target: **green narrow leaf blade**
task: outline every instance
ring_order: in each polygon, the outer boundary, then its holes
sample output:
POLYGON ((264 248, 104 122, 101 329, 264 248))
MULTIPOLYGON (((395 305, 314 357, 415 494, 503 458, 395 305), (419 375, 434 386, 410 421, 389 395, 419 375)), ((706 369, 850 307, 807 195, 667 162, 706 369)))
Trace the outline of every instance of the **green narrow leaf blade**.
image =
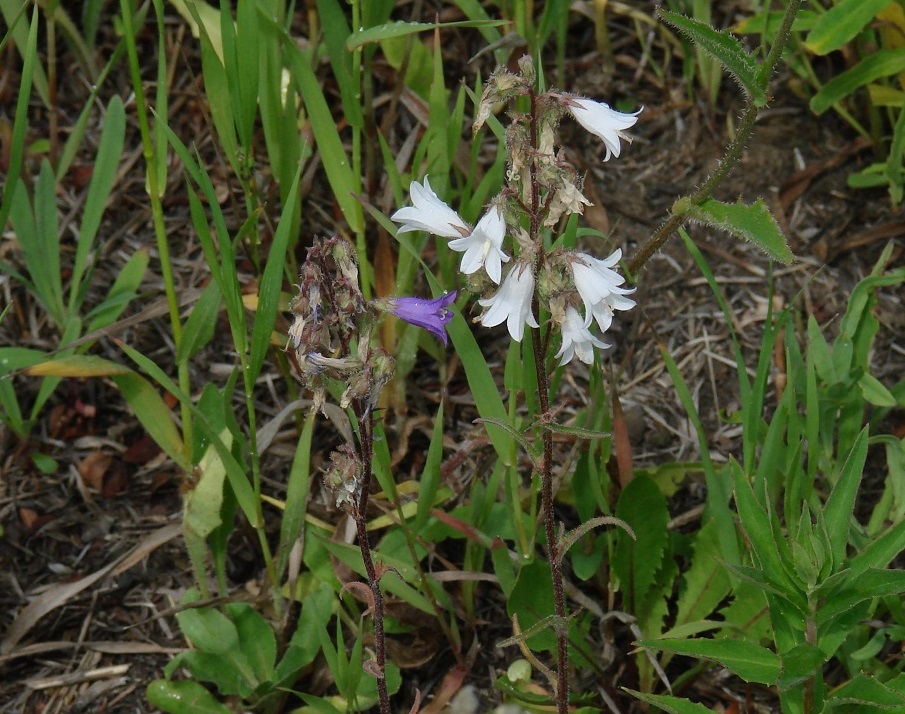
POLYGON ((254 384, 268 352, 279 306, 279 297, 282 284, 291 229, 295 222, 293 216, 300 208, 298 189, 301 170, 300 165, 296 172, 273 239, 265 269, 260 282, 257 307, 253 326, 247 384, 254 384))
POLYGON ((818 55, 824 55, 841 48, 863 30, 883 8, 890 4, 890 0, 836 0, 825 13, 820 14, 816 23, 804 43, 808 50, 818 55))
POLYGON ((108 106, 83 212, 72 273, 69 302, 69 311, 76 311, 78 295, 82 294, 81 283, 90 249, 96 236, 107 201, 110 197, 123 149, 125 133, 125 111, 120 97, 115 96, 108 106))
POLYGON ((824 508, 824 514, 827 522, 834 564, 840 565, 844 561, 858 487, 860 483, 867 454, 868 440, 868 430, 866 426, 858 436, 847 457, 838 480, 828 498, 824 508))
POLYGON ((881 78, 894 76, 905 71, 905 52, 898 50, 880 50, 867 56, 851 69, 835 76, 818 92, 810 99, 810 107, 818 116, 861 87, 881 78))

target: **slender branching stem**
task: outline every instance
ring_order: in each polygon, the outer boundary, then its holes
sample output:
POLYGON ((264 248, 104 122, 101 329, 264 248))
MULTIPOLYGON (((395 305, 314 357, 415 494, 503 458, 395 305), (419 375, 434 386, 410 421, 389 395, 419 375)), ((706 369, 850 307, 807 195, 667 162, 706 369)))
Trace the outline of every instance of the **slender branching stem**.
MULTIPOLYGON (((749 96, 734 138, 716 169, 700 187, 689 196, 676 202, 689 202, 694 205, 699 205, 710 198, 718 186, 724 181, 741 157, 754 129, 759 109, 753 98, 749 96)), ((668 218, 639 250, 629 263, 629 272, 635 275, 666 242, 687 219, 683 213, 675 213, 668 218)), ((788 0, 782 20, 774 42, 761 69, 760 79, 765 88, 773 73, 790 35, 792 24, 801 4, 802 0, 788 0)))
MULTIPOLYGON (((553 433, 546 424, 546 417, 549 413, 549 391, 550 387, 545 358, 545 343, 540 328, 532 328, 533 352, 537 377, 542 427, 541 431, 543 456, 541 461, 542 507, 554 595, 555 628, 557 640, 556 701, 558 714, 568 714, 568 639, 567 616, 561 560, 555 530, 554 500, 552 467, 553 459, 553 433)), ((529 233, 531 244, 538 247, 534 269, 538 276, 543 267, 544 254, 540 232, 542 217, 544 210, 540 203, 540 188, 535 154, 530 163, 530 185, 531 197, 529 233)), ((536 93, 532 90, 530 94, 530 143, 535 152, 539 150, 536 93)), ((538 314, 538 300, 536 293, 533 299, 533 313, 538 314)))

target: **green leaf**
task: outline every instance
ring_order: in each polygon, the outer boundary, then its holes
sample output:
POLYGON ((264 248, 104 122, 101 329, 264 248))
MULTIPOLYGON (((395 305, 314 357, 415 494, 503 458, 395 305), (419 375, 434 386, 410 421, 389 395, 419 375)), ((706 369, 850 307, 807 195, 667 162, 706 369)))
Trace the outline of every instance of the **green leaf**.
POLYGON ((797 595, 797 587, 790 577, 783 562, 771 526, 771 519, 764 508, 758 501, 749 482, 737 464, 733 464, 736 504, 740 519, 763 576, 769 580, 780 593, 789 596, 797 595))
POLYGON ((786 264, 793 263, 794 257, 779 226, 762 199, 758 198, 753 204, 736 203, 731 204, 709 199, 700 204, 695 204, 686 199, 680 199, 674 206, 674 213, 685 215, 706 225, 721 229, 733 235, 751 242, 772 258, 786 264))
MULTIPOLYGON (((858 382, 858 386, 864 399, 870 404, 874 406, 885 407, 895 407, 897 402, 894 396, 879 380, 869 373, 864 373, 858 382)), ((902 115, 905 116, 905 110, 902 115)))
POLYGON ((442 401, 436 415, 430 443, 419 482, 418 501, 418 506, 415 518, 411 526, 412 532, 417 536, 426 523, 438 489, 441 481, 440 467, 443 454, 443 432, 444 410, 442 401))
POLYGON ((835 76, 816 94, 810 99, 810 107, 818 116, 861 87, 881 78, 895 76, 905 70, 905 53, 901 50, 878 50, 868 56, 851 69, 835 76))
POLYGON ((233 622, 224 614, 213 608, 188 608, 177 613, 176 618, 182 632, 198 651, 225 657, 239 649, 240 645, 239 634, 233 622))
POLYGON ((905 711, 905 675, 900 674, 895 678, 885 683, 865 674, 857 674, 853 679, 834 690, 831 696, 827 699, 825 711, 830 712, 844 705, 847 711, 852 711, 851 705, 858 707, 857 711, 866 711, 867 706, 890 711, 905 711))
MULTIPOLYGON (((216 448, 219 456, 224 462, 231 487, 240 506, 253 527, 260 527, 261 518, 260 501, 252 489, 246 469, 240 464, 219 438, 218 433, 211 426, 209 422, 196 406, 190 396, 183 392, 159 366, 147 357, 125 343, 118 341, 118 345, 130 358, 159 384, 173 395, 190 410, 212 445, 216 448)), ((191 466, 185 465, 186 470, 191 472, 191 466)), ((182 465, 185 461, 184 456, 182 461, 177 462, 182 465)))
POLYGON ((349 47, 345 44, 350 41, 353 36, 347 21, 345 9, 338 0, 317 0, 318 13, 324 36, 324 44, 333 72, 333 76, 340 89, 343 113, 350 126, 361 129, 364 124, 360 98, 361 89, 353 77, 352 64, 355 58, 351 52, 357 47, 349 47))
MULTIPOLYGON (((331 190, 352 232, 358 234, 364 233, 364 218, 362 208, 354 195, 360 192, 360 184, 352 171, 343 143, 320 82, 310 66, 310 59, 299 50, 293 38, 285 36, 291 54, 292 72, 310 118, 310 123, 331 190)), ((284 35, 285 31, 279 28, 284 35)))
POLYGON ((272 628, 265 618, 246 603, 231 603, 225 607, 237 629, 242 650, 251 667, 252 672, 258 682, 269 682, 273 680, 277 649, 276 639, 272 628))
POLYGON ((905 549, 905 521, 899 521, 880 536, 876 537, 857 555, 850 560, 849 566, 855 577, 869 568, 883 568, 894 558, 905 549))
POLYGON ((298 188, 301 166, 298 167, 289 192, 289 200, 284 206, 278 226, 271 245, 269 255, 259 287, 258 301, 252 333, 250 362, 246 379, 246 384, 250 391, 256 381, 268 352, 279 306, 279 299, 290 236, 290 230, 294 223, 293 217, 299 209, 298 188))
POLYGON ((500 20, 472 20, 444 23, 430 23, 397 21, 363 29, 350 35, 346 41, 345 49, 351 52, 367 44, 378 42, 389 39, 397 38, 439 28, 478 28, 504 26, 505 22, 500 20))
POLYGON ((218 702, 212 694, 199 683, 191 680, 176 681, 156 680, 149 684, 146 691, 149 703, 153 706, 171 714, 230 714, 230 709, 218 702))
MULTIPOLYGON (((18 23, 10 29, 23 58, 21 77, 12 128, 12 135, 8 143, 9 150, 8 163, 9 168, 3 186, 2 204, 0 204, 0 230, 4 230, 11 211, 19 201, 16 195, 19 190, 23 156, 27 142, 25 137, 29 127, 29 105, 31 98, 31 89, 33 78, 44 101, 49 107, 46 76, 40 64, 36 64, 38 30, 40 22, 40 7, 35 5, 32 12, 32 22, 25 41, 24 29, 18 23)), ((5 1, 2 6, 4 16, 9 19, 11 9, 5 1)))
POLYGON ((117 174, 125 137, 125 113, 120 96, 115 96, 108 105, 87 195, 78 237, 76 254, 72 270, 69 304, 69 311, 78 310, 78 298, 82 294, 81 285, 90 249, 97 233, 106 204, 110 198, 113 184, 117 174))
POLYGON ((782 654, 782 671, 778 683, 781 691, 787 690, 799 684, 808 678, 813 677, 815 672, 820 670, 827 658, 825 654, 819 647, 809 644, 801 644, 782 654))
POLYGON ((251 693, 252 688, 232 662, 224 657, 192 649, 179 654, 165 667, 165 675, 170 676, 178 669, 187 669, 196 680, 213 684, 221 697, 236 696, 246 696, 251 693))
POLYGON ((674 696, 647 694, 626 688, 623 689, 642 701, 653 705, 668 714, 711 714, 712 710, 704 705, 674 696))
POLYGON ((183 338, 179 343, 175 359, 177 365, 185 362, 198 353, 213 337, 221 305, 222 293, 217 281, 212 280, 204 290, 192 309, 184 327, 183 338))
POLYGON ((863 30, 880 11, 890 4, 890 0, 836 0, 826 13, 821 15, 805 41, 806 48, 817 55, 824 55, 841 48, 863 30))
POLYGON ((854 606, 877 597, 899 595, 905 591, 905 571, 869 569, 852 578, 851 572, 846 570, 847 577, 833 583, 839 586, 827 595, 825 601, 817 613, 816 620, 818 626, 830 623, 838 616, 849 612, 854 606))
POLYGON ((113 374, 114 380, 136 417, 148 433, 167 455, 179 466, 188 472, 191 468, 187 461, 183 443, 170 411, 157 391, 147 380, 135 373, 113 374))
POLYGON ((302 536, 310 486, 311 447, 315 418, 314 414, 309 414, 305 419, 287 480, 287 491, 285 501, 285 508, 280 525, 277 574, 280 578, 285 571, 291 551, 302 536))
POLYGON ((868 430, 866 426, 861 432, 847 457, 838 480, 834 486, 825 504, 824 513, 828 526, 833 562, 838 567, 844 560, 849 537, 850 525, 853 514, 856 496, 867 454, 868 440, 868 430))
POLYGON ((663 650, 686 656, 702 658, 718 662, 732 671, 747 682, 765 684, 769 685, 775 683, 781 672, 781 659, 772 651, 746 640, 731 640, 727 639, 711 640, 707 639, 669 640, 665 639, 638 642, 639 646, 663 650))
POLYGON ((693 558, 690 566, 684 575, 677 605, 676 626, 702 619, 709 616, 730 591, 730 581, 725 569, 720 560, 721 554, 716 521, 711 519, 706 522, 695 537, 693 558))
POLYGON ((656 575, 662 565, 669 539, 667 527, 669 516, 666 500, 654 482, 648 477, 642 475, 634 478, 622 492, 617 505, 615 515, 626 523, 635 533, 636 539, 619 530, 612 565, 613 572, 619 579, 625 602, 624 607, 640 619, 646 615, 650 595, 656 584, 656 575))
MULTIPOLYGON (((507 611, 510 617, 517 615, 520 628, 523 634, 529 632, 539 624, 554 615, 554 600, 550 566, 540 558, 521 567, 514 587, 507 598, 507 611)), ((557 645, 556 631, 551 627, 544 627, 526 639, 528 646, 534 651, 550 651, 555 649, 557 645)))
POLYGON ((766 105, 767 99, 764 86, 759 76, 760 67, 754 58, 747 52, 739 41, 727 31, 717 31, 706 23, 665 10, 660 10, 661 17, 687 35, 696 45, 723 65, 759 107, 766 105))
POLYGON ((147 246, 143 246, 134 253, 118 273, 105 299, 88 313, 85 318, 88 323, 87 332, 92 332, 108 325, 117 320, 130 301, 137 296, 137 292, 149 263, 150 253, 147 246))
MULTIPOLYGON (((196 467, 197 479, 193 480, 194 484, 183 496, 184 508, 183 521, 185 530, 202 541, 222 524, 221 511, 224 495, 224 485, 226 474, 225 466, 214 446, 210 444, 196 467)), ((224 427, 219 435, 222 442, 227 449, 231 448, 232 436, 228 428, 224 427)))

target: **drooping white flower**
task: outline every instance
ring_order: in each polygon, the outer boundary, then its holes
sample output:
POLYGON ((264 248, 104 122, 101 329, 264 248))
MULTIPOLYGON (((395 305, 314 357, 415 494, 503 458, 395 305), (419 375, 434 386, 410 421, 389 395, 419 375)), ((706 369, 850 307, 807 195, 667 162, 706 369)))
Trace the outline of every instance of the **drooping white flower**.
POLYGON ((596 320, 601 331, 605 332, 611 325, 614 310, 628 310, 635 306, 636 302, 624 296, 633 293, 634 289, 620 287, 625 281, 624 277, 611 268, 620 262, 622 251, 618 249, 602 261, 580 251, 569 255, 569 264, 571 268, 576 289, 585 304, 585 319, 589 325, 592 318, 596 320))
POLYGON ((502 251, 501 246, 506 234, 506 224, 500 208, 494 205, 479 221, 475 228, 469 235, 451 240, 448 245, 453 251, 464 252, 460 266, 461 273, 473 274, 483 267, 494 284, 500 284, 502 265, 511 258, 502 251))
POLYGON ((564 319, 560 326, 561 330, 562 342, 559 352, 554 356, 560 359, 560 366, 568 363, 577 355, 581 362, 590 365, 593 361, 593 347, 605 348, 610 346, 593 335, 588 328, 588 323, 573 306, 568 306, 565 311, 564 319))
POLYGON ((413 205, 399 209, 391 216, 391 220, 404 224, 398 229, 398 233, 421 230, 447 238, 459 238, 471 234, 471 228, 456 212, 440 199, 430 186, 428 176, 424 176, 423 185, 414 180, 410 185, 410 194, 413 205))
POLYGON ((569 97, 566 103, 568 110, 580 125, 588 131, 603 140, 606 147, 606 155, 603 161, 607 161, 613 156, 620 157, 620 138, 631 144, 631 138, 623 132, 633 126, 637 121, 637 117, 641 110, 633 113, 622 113, 611 108, 606 103, 598 102, 585 98, 569 97))
POLYGON ((492 327, 501 324, 505 319, 510 336, 519 343, 523 337, 525 324, 535 329, 539 326, 532 312, 532 304, 535 280, 530 265, 524 261, 519 261, 512 266, 496 294, 489 298, 478 300, 479 304, 488 309, 480 319, 481 324, 486 327, 492 327))

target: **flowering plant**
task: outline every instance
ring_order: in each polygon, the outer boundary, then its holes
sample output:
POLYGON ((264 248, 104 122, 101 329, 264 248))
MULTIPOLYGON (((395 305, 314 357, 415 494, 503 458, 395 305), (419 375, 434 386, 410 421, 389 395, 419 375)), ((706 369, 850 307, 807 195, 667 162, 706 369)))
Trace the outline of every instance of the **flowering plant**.
MULTIPOLYGON (((391 218, 400 224, 399 232, 422 230, 447 239, 450 249, 463 253, 459 271, 471 277, 483 270, 497 291, 481 298, 478 304, 486 310, 477 320, 486 328, 505 323, 512 339, 521 342, 525 327, 538 328, 538 307, 550 315, 551 326, 561 335, 560 364, 566 364, 576 356, 587 365, 593 362, 594 349, 608 346, 590 328, 594 321, 602 334, 611 328, 614 312, 630 310, 636 303, 626 296, 634 291, 623 286, 625 280, 615 269, 623 253, 618 249, 602 260, 580 251, 545 251, 540 228, 556 226, 564 216, 582 212, 590 203, 582 193, 576 171, 555 150, 553 129, 566 114, 604 142, 606 161, 621 154, 621 141, 632 141, 625 131, 634 126, 640 112, 622 113, 603 103, 557 91, 535 92, 536 77, 530 59, 523 58, 518 76, 500 68, 489 80, 478 108, 475 131, 481 127, 494 103, 527 95, 531 98, 532 113, 514 114, 506 133, 509 156, 508 184, 473 229, 432 190, 428 178, 410 184, 413 205, 397 210, 391 218), (502 247, 506 236, 515 236, 513 248, 518 258, 512 262, 502 247)), ((480 280, 472 280, 473 287, 483 288, 480 280)))
MULTIPOLYGON (((552 436, 553 415, 550 409, 550 379, 545 352, 548 334, 559 335, 559 348, 554 357, 562 366, 576 358, 587 365, 594 363, 595 351, 610 347, 600 337, 611 328, 615 312, 630 310, 635 303, 616 269, 623 254, 618 248, 602 259, 580 251, 549 247, 543 231, 556 228, 565 217, 583 211, 590 203, 582 193, 578 173, 555 148, 555 127, 567 115, 604 142, 604 162, 621 154, 621 141, 631 141, 626 132, 636 123, 639 112, 621 113, 602 103, 553 90, 540 92, 536 89, 537 79, 530 58, 523 57, 518 75, 501 68, 491 76, 478 106, 474 128, 478 132, 495 104, 525 97, 531 103, 528 113, 513 112, 505 135, 508 154, 507 183, 473 229, 431 189, 428 178, 410 184, 413 205, 398 210, 391 218, 400 224, 399 232, 421 230, 449 239, 448 248, 463 253, 460 268, 483 311, 475 320, 487 328, 505 323, 512 340, 522 342, 527 327, 533 331, 534 367, 537 374, 543 456, 537 462, 542 485, 542 504, 555 601, 553 627, 557 636, 557 671, 550 675, 559 714, 568 712, 568 625, 562 573, 562 554, 567 546, 557 538, 553 511, 552 436)), ((435 332, 438 328, 432 305, 397 305, 396 313, 435 332)))

